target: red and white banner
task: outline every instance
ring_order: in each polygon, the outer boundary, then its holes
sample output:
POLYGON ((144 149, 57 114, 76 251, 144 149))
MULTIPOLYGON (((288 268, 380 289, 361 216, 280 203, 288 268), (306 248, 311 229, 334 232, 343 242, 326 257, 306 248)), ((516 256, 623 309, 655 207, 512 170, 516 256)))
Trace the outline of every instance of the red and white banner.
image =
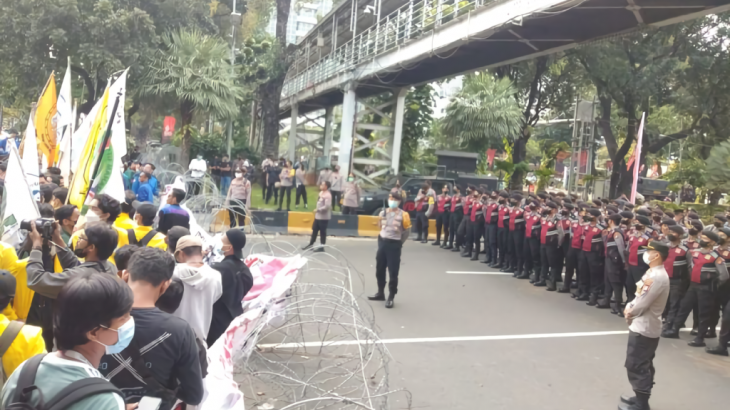
POLYGON ((635 163, 634 167, 633 176, 633 182, 630 201, 631 200, 632 204, 635 204, 640 167, 641 150, 642 146, 643 133, 645 117, 645 115, 643 112, 637 136, 637 140, 636 145, 632 159, 629 163, 635 163))
POLYGON ((163 124, 163 129, 161 143, 163 144, 170 143, 172 137, 175 131, 176 118, 169 116, 165 116, 163 124))

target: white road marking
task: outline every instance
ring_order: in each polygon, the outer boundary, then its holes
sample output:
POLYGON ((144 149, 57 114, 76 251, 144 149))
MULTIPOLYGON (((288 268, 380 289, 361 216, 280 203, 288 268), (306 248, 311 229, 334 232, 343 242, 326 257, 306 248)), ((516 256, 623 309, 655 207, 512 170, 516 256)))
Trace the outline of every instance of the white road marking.
POLYGON ((491 272, 482 272, 460 271, 446 271, 447 274, 460 274, 481 275, 513 275, 512 273, 506 272, 501 272, 497 271, 491 272))

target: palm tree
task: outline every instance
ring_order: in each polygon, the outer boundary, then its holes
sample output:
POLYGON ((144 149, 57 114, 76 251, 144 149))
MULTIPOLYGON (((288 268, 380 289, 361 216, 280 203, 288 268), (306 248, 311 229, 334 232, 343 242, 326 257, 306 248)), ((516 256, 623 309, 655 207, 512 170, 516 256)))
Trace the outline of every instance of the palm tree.
POLYGON ((162 48, 157 52, 142 79, 142 86, 140 92, 143 96, 174 100, 178 104, 182 126, 182 163, 187 165, 192 142, 191 129, 194 114, 198 112, 211 114, 219 118, 233 118, 238 111, 237 103, 244 96, 244 90, 236 81, 237 75, 230 61, 230 50, 228 44, 219 38, 206 35, 197 30, 182 30, 165 33, 162 37, 162 48))
POLYGON ((464 77, 463 87, 446 108, 446 115, 444 119, 444 133, 465 142, 472 146, 487 147, 491 146, 499 148, 502 144, 502 138, 506 137, 511 140, 518 135, 522 126, 522 113, 518 103, 515 98, 516 91, 511 81, 507 78, 498 79, 488 72, 482 72, 464 77))

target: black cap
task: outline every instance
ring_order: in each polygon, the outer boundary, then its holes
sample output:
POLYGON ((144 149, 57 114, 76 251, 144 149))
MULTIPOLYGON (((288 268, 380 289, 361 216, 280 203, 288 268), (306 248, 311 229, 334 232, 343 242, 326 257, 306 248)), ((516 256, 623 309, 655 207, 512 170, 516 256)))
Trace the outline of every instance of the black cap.
POLYGON ((634 214, 632 212, 628 211, 621 211, 619 215, 624 218, 628 219, 632 219, 634 218, 634 214))
POLYGON ((670 231, 679 234, 680 238, 685 234, 684 228, 678 225, 672 225, 674 226, 669 226, 668 229, 670 231))
POLYGON ((730 228, 721 228, 720 231, 721 232, 725 234, 729 239, 730 237, 730 228))
POLYGON ((501 197, 506 198, 510 197, 509 196, 508 192, 504 190, 500 190, 498 195, 501 197))
POLYGON ((521 201, 523 198, 524 197, 520 194, 516 193, 514 194, 513 194, 511 198, 517 200, 517 201, 521 201))
POLYGON ((140 203, 135 201, 136 205, 135 207, 138 214, 142 215, 143 218, 148 219, 154 219, 156 215, 158 210, 156 206, 150 203, 140 203))
POLYGON ((635 205, 634 207, 634 204, 628 203, 627 202, 624 206, 629 209, 634 209, 635 205))
POLYGON ((669 227, 677 225, 676 220, 666 218, 661 220, 661 225, 666 225, 669 227))
POLYGON ((601 211, 595 208, 590 208, 588 211, 589 214, 595 217, 600 217, 601 215, 601 211))
POLYGON ((701 235, 703 235, 707 237, 711 240, 717 243, 720 239, 716 232, 712 231, 713 230, 706 229, 701 232, 701 235))
POLYGON ((11 298, 15 296, 16 288, 16 280, 14 276, 10 272, 6 270, 0 270, 0 300, 5 299, 11 298))
POLYGON ((704 227, 703 227, 702 223, 698 220, 691 220, 690 223, 690 225, 694 228, 699 231, 702 231, 704 227))
POLYGON ((603 205, 602 201, 599 199, 594 199, 592 202, 596 205, 600 207, 601 206, 603 205))
POLYGON ((543 192, 539 192, 537 195, 539 198, 544 200, 548 198, 548 195, 547 194, 543 192))
POLYGON ((644 208, 643 208, 636 210, 635 214, 636 213, 638 215, 649 217, 651 216, 651 212, 644 208))
POLYGON ((617 225, 620 224, 622 217, 621 215, 616 213, 609 216, 608 219, 612 221, 617 225))
POLYGON ((727 222, 728 220, 728 218, 724 216, 726 215, 721 214, 717 214, 713 217, 723 222, 727 222))
POLYGON ((558 209, 558 205, 554 202, 550 201, 546 203, 547 206, 554 209, 558 209))
POLYGON ((167 230, 168 249, 173 253, 176 249, 177 243, 180 238, 184 236, 190 235, 190 231, 186 228, 181 226, 175 226, 167 230))
POLYGON ((576 207, 571 203, 566 201, 562 206, 569 210, 572 210, 576 207))
POLYGON ((700 219, 698 215, 696 213, 690 212, 687 216, 689 217, 687 218, 694 220, 698 220, 700 219))
POLYGON ((609 211, 611 211, 615 213, 618 213, 618 208, 616 206, 612 205, 609 205, 605 208, 609 211))
POLYGON ((667 258, 669 251, 669 247, 665 244, 659 241, 653 240, 649 243, 649 244, 643 247, 647 250, 652 250, 657 251, 661 256, 663 261, 667 258))
POLYGON ((671 218, 674 218, 676 216, 673 212, 669 211, 665 212, 665 215, 671 218))
POLYGON ((638 223, 645 226, 650 226, 652 223, 650 219, 646 216, 642 215, 637 215, 636 218, 635 218, 638 223))
POLYGON ((673 211, 676 213, 684 213, 685 211, 686 210, 682 208, 678 208, 673 211))
POLYGON ((246 236, 244 232, 240 229, 229 229, 226 233, 227 238, 233 247, 234 253, 237 257, 242 258, 242 250, 246 244, 246 236))

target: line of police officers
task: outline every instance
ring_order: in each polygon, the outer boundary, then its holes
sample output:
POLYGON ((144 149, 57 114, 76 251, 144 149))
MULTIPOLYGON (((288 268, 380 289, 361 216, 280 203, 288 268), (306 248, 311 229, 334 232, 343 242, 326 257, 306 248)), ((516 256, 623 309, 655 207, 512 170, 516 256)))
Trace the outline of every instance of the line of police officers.
MULTIPOLYGON (((715 329, 722 313, 723 322, 718 347, 706 349, 709 354, 728 355, 727 344, 730 340, 730 285, 726 263, 730 265, 730 229, 724 227, 728 219, 723 215, 716 215, 712 226, 705 228, 697 214, 682 209, 671 212, 647 205, 635 208, 624 196, 615 200, 597 200, 587 203, 561 193, 553 195, 543 192, 525 195, 519 192, 491 191, 470 185, 465 188, 455 185, 453 195, 449 195, 448 186, 437 196, 425 188, 415 202, 419 215, 434 212, 437 223, 437 235, 434 245, 477 261, 483 244, 486 258, 480 262, 551 291, 570 293, 573 298, 598 308, 611 309, 611 313, 623 317, 622 303, 624 291, 630 303, 635 297, 637 284, 648 269, 647 263, 643 260, 644 248, 654 239, 669 246, 669 253, 664 265, 670 279, 671 291, 663 317, 662 337, 676 338, 690 313, 694 313, 693 339, 688 345, 698 347, 705 346, 704 338, 717 338, 715 329)), ((428 234, 426 225, 425 232, 419 232, 418 242, 427 242, 428 234)))

